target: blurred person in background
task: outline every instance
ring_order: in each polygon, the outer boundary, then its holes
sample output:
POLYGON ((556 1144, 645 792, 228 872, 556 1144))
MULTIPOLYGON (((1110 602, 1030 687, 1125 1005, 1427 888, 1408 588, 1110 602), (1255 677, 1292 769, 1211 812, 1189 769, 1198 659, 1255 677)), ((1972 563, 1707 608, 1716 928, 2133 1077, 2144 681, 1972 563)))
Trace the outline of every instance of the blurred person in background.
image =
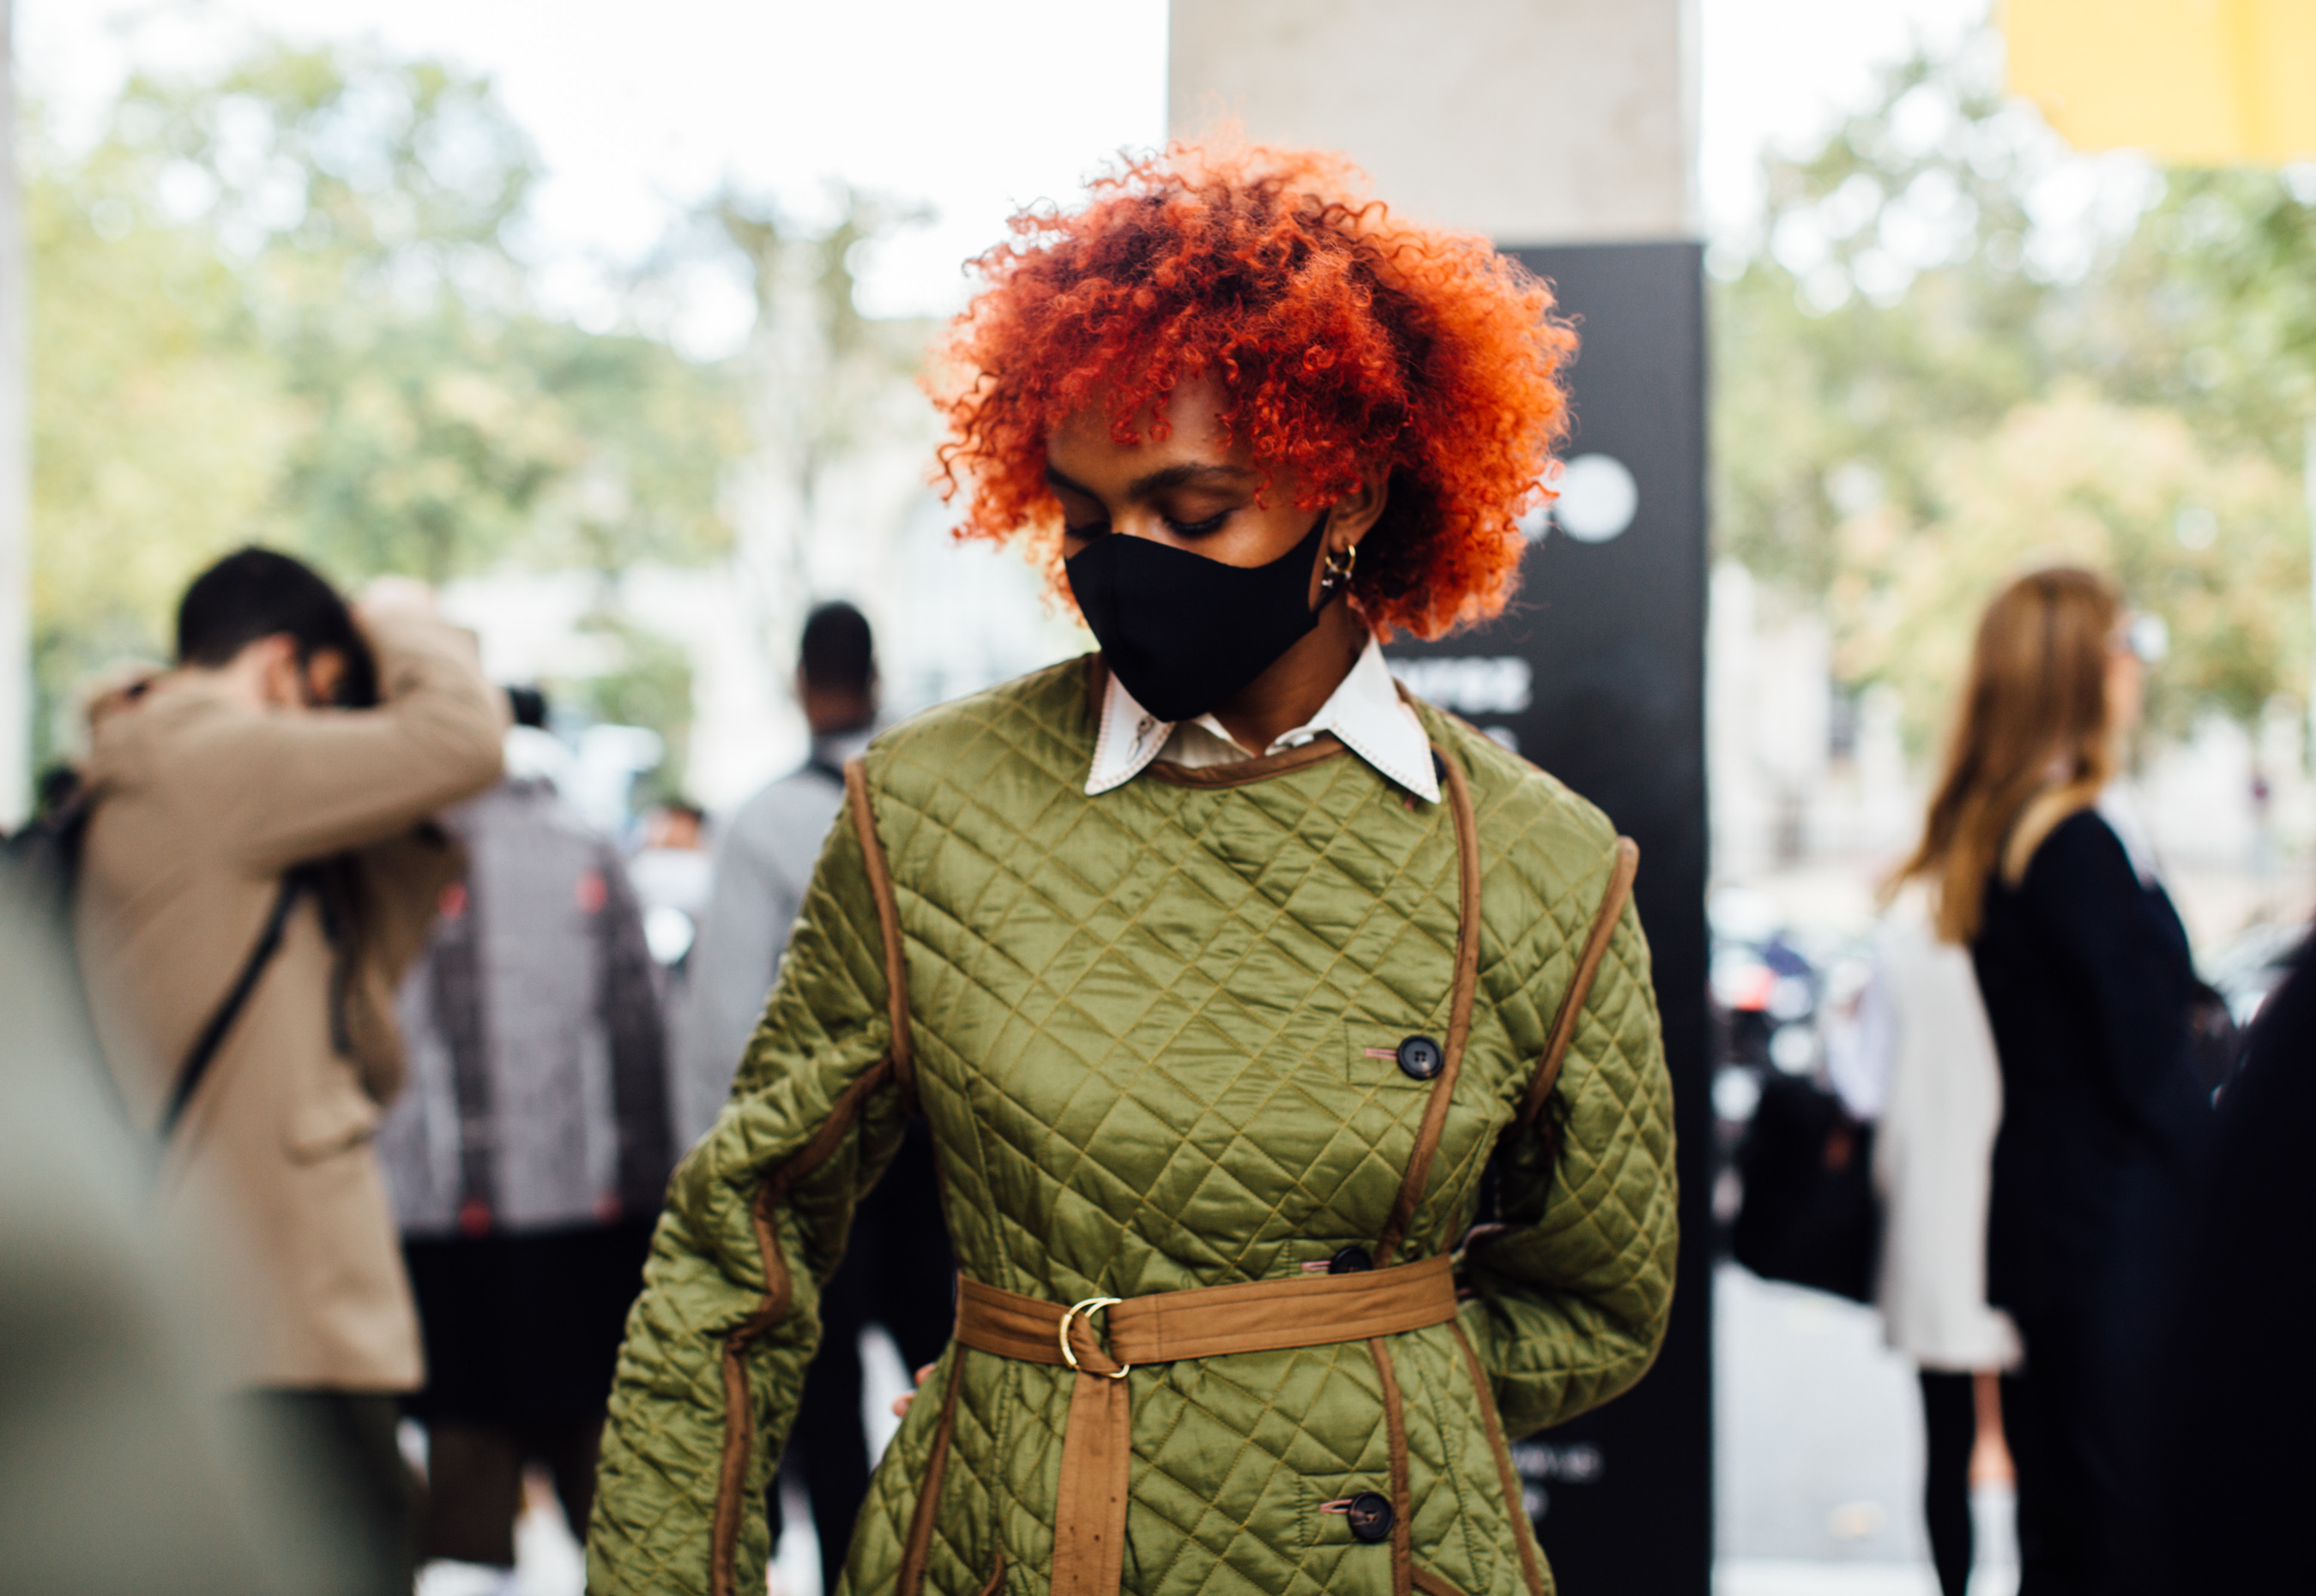
POLYGON ((2001 1069, 2001 1106, 1989 1195, 1987 1300, 2009 1314, 2024 1343, 2024 1369, 2004 1389, 2003 1423, 2017 1474, 2022 1596, 2160 1589, 2152 1419, 2163 1328, 2178 1289, 2209 1130, 2209 1109, 2190 1067, 2189 1010, 2198 990, 2184 927, 2127 827, 2119 831, 2100 807, 2142 705, 2144 680, 2119 593, 2103 576, 2060 566, 2022 576, 1995 598, 1982 618, 1955 732, 1918 850, 1902 871, 1934 890, 1937 934, 1970 949, 2001 1069))
POLYGON ((354 1566, 303 1488, 302 1459, 278 1456, 243 1433, 214 1379, 215 1345, 189 1285, 203 1266, 193 1250, 157 1246, 149 1202, 150 1152, 131 1137, 91 1037, 52 902, 57 886, 12 852, 0 860, 0 1012, 8 1017, 0 1055, 7 1111, 0 1115, 0 1594, 16 1596, 316 1596, 377 1589, 373 1572, 354 1566))
POLYGON ((649 952, 665 972, 664 990, 671 1005, 681 1006, 688 982, 690 957, 712 890, 713 866, 705 811, 686 798, 675 797, 653 806, 640 820, 638 847, 628 861, 628 875, 641 907, 649 952))
POLYGON ((299 561, 255 547, 223 558, 192 583, 176 616, 177 667, 96 727, 83 778, 88 811, 75 909, 76 937, 98 1037, 136 1129, 160 1145, 156 1223, 211 1263, 199 1280, 225 1333, 232 1378, 264 1417, 313 1458, 383 1590, 408 1587, 410 1480, 395 1441, 399 1396, 422 1383, 421 1340, 372 1137, 405 1070, 392 996, 462 857, 430 817, 498 779, 505 704, 478 672, 472 639, 435 617, 423 588, 380 584, 357 610, 299 561))
MULTIPOLYGON (((379 1146, 401 1228, 424 1343, 427 1379, 408 1407, 427 1427, 427 1485, 418 1555, 480 1566, 468 1580, 476 1590, 510 1589, 526 1466, 548 1471, 575 1536, 584 1535, 601 1424, 625 1315, 634 1299, 673 1157, 663 1018, 638 908, 615 842, 592 829, 554 785, 569 757, 547 730, 547 702, 536 688, 512 688, 504 781, 441 817, 469 858, 466 879, 444 889, 433 936, 401 989, 398 1009, 409 1056, 407 1089, 379 1130, 379 1146)), ((437 1596, 459 1588, 435 1577, 437 1596)))
POLYGON ((1397 691, 1380 640, 1500 614, 1527 549, 1519 518, 1545 494, 1574 341, 1545 286, 1480 236, 1428 230, 1369 202, 1340 156, 1180 144, 1117 168, 1069 212, 1040 204, 977 263, 984 283, 934 359, 966 536, 1020 540, 1074 600, 1103 650, 913 717, 846 766, 847 793, 723 1114, 680 1166, 619 1362, 588 1548, 596 1596, 754 1590, 771 1548, 759 1503, 788 1434, 853 1210, 925 1113, 961 1272, 954 1339, 908 1407, 862 1507, 840 1589, 957 1596, 1009 1588, 1082 1596, 1145 1591, 1545 1591, 1549 1581, 1505 1443, 1616 1396, 1649 1368, 1667 1327, 1677 1228, 1669 1080, 1631 883, 1636 856, 1599 811, 1464 723, 1397 691), (1496 1223, 1469 1235, 1492 1168, 1496 1223))
MULTIPOLYGON (((703 1134, 729 1095, 734 1074, 760 1019, 822 847, 845 801, 843 764, 866 748, 877 716, 877 684, 871 626, 859 609, 841 600, 815 607, 803 627, 795 688, 813 740, 805 765, 758 792, 734 813, 718 847, 713 896, 691 963, 683 1047, 687 1137, 703 1134)), ((932 1361, 949 1335, 954 1265, 940 1210, 929 1129, 913 1116, 892 1168, 858 1206, 843 1260, 822 1294, 822 1341, 808 1371, 783 1474, 802 1485, 809 1497, 826 1583, 832 1587, 868 1485, 870 1465, 862 1418, 860 1334, 872 1322, 886 1328, 909 1368, 932 1361)), ((779 1510, 777 1482, 766 1503, 777 1541, 779 1510)))
POLYGON ((2309 1438, 2316 1433, 2316 1360, 2309 1355, 2310 1328, 2316 1324, 2316 1182, 2309 1177, 2310 1149, 2316 1147, 2316 940, 2303 942, 2283 984, 2267 998, 2250 1032, 2245 1064, 2220 1097, 2212 1194, 2194 1246, 2195 1268, 2168 1355, 2163 1509, 2170 1546, 2172 1590, 2237 1592, 2304 1590, 2310 1582, 2305 1513, 2316 1486, 2309 1438))
POLYGON ((1974 1454, 2000 1449, 1999 1379, 2019 1361, 2018 1333, 2007 1316, 1987 1301, 1986 1237, 1992 1149, 2000 1119, 2000 1067, 1968 951, 1938 935, 1933 885, 1917 874, 1896 881, 1872 947, 1872 970, 1849 1024, 1828 1033, 1828 1059, 1832 1084, 1855 1118, 1875 1125, 1872 1156, 1882 1221, 1873 1295, 1890 1345, 1915 1363, 1924 1408, 1924 1521, 1943 1596, 1965 1596, 1975 1554, 1970 1487, 1974 1454))
POLYGON ((868 746, 878 708, 872 627, 859 608, 841 601, 819 605, 806 616, 794 687, 811 737, 805 764, 763 787, 735 810, 722 828, 714 856, 712 886, 690 967, 692 980, 680 1028, 684 1109, 680 1125, 687 1142, 704 1132, 725 1104, 738 1063, 758 1024, 818 856, 844 801, 843 764, 868 746))

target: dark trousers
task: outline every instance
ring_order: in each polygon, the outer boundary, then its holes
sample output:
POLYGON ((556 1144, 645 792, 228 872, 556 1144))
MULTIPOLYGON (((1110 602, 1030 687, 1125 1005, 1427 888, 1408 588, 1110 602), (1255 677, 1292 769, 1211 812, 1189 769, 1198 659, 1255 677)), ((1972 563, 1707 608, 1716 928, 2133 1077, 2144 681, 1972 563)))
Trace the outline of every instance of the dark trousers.
MULTIPOLYGON (((807 1374, 781 1474, 802 1484, 809 1498, 826 1588, 833 1590, 846 1557, 871 1474, 863 1417, 860 1334, 868 1324, 881 1325, 894 1339, 910 1372, 939 1357, 953 1329, 955 1264, 938 1201, 938 1182, 929 1134, 921 1123, 913 1123, 899 1155, 856 1212, 844 1258, 821 1296, 822 1340, 807 1374)), ((777 1479, 768 1494, 767 1512, 775 1544, 782 1526, 777 1479)))
POLYGON ((584 1540, 591 1505, 596 1453, 627 1314, 638 1290, 655 1219, 646 1216, 563 1231, 406 1240, 404 1247, 424 1337, 429 1382, 407 1405, 428 1430, 428 1485, 418 1538, 421 1559, 449 1558, 503 1567, 513 1565, 524 1468, 534 1462, 548 1470, 573 1535, 584 1540))
POLYGON ((1970 1498, 1969 1466, 1976 1438, 1974 1377, 1971 1373, 1923 1370, 1919 1374, 1924 1413, 1926 1444, 1924 1508, 1928 1537, 1942 1596, 1964 1596, 1974 1557, 1974 1538, 1970 1498))
MULTIPOLYGON (((1975 1552, 1970 1470, 1979 1434, 1975 1373, 1920 1370, 1926 1441, 1924 1508, 1928 1537, 1942 1596, 1965 1596, 1975 1552)), ((2000 1381, 2007 1406, 2012 1377, 2005 1375, 2000 1381)))
POLYGON ((345 1592, 367 1596, 410 1596, 414 1575, 414 1536, 418 1485, 399 1450, 396 1434, 402 1402, 394 1395, 306 1389, 254 1391, 245 1398, 253 1430, 281 1463, 287 1478, 306 1495, 327 1547, 318 1563, 351 1571, 345 1592))
POLYGON ((2141 1348, 2109 1321, 2053 1318, 2019 1324, 2026 1361, 2019 1376, 2003 1380, 2002 1422, 2016 1470, 2021 1577, 2018 1596, 2136 1596, 2160 1591, 2159 1518, 2151 1489, 2151 1401, 2141 1348))
POLYGON ((521 1514, 524 1468, 534 1461, 548 1469, 573 1536, 583 1541, 586 1534, 602 1419, 600 1413, 590 1417, 517 1423, 438 1418, 428 1425, 427 1481, 418 1539, 421 1560, 444 1558, 512 1569, 516 1560, 514 1525, 521 1514))

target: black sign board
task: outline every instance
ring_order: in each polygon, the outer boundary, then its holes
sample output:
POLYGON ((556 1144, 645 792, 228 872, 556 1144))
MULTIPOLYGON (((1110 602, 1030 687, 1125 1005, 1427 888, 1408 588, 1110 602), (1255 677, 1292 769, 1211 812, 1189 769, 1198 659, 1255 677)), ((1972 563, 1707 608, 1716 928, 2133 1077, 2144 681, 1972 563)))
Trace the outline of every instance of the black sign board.
POLYGON ((1706 991, 1704 643, 1706 590, 1702 251, 1688 243, 1512 250, 1513 255, 1554 286, 1563 311, 1577 319, 1582 346, 1571 377, 1576 417, 1561 504, 1527 554, 1522 590, 1504 617, 1437 643, 1402 641, 1389 649, 1395 669, 1415 691, 1488 731, 1600 806, 1642 851, 1635 900, 1649 939, 1676 1101, 1682 1235, 1677 1303, 1662 1356, 1638 1387, 1606 1407, 1515 1446, 1528 1506, 1566 1596, 1706 1596, 1711 1583, 1709 1146, 1706 991))

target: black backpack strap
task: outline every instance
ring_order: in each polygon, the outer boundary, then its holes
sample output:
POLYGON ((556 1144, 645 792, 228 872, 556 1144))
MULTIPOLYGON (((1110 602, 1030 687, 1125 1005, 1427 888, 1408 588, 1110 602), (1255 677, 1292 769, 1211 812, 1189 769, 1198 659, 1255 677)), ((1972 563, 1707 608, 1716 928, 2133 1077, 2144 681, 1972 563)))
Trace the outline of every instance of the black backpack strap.
POLYGON ((293 869, 283 875, 267 921, 232 987, 204 1025, 181 1065, 157 1127, 156 1139, 165 1143, 170 1139, 232 1026, 280 946, 290 912, 307 881, 305 871, 293 869))

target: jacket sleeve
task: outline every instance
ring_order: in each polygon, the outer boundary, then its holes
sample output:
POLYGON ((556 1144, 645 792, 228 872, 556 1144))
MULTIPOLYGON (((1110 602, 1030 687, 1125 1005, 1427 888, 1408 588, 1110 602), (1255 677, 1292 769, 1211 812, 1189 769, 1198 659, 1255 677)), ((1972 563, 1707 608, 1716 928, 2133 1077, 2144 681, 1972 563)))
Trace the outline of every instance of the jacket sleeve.
POLYGON ((761 1503, 798 1402, 806 1365, 818 1342, 818 1292, 840 1257, 854 1204, 896 1148, 904 1121, 894 1068, 885 951, 862 843, 851 824, 831 831, 775 989, 720 1118, 677 1167, 617 1366, 587 1545, 590 1592, 599 1596, 761 1591, 769 1546, 761 1503))
POLYGON ((442 621, 422 616, 387 615, 370 623, 384 701, 377 709, 236 716, 205 751, 215 780, 203 788, 218 793, 229 843, 260 872, 381 841, 494 783, 501 774, 507 713, 504 698, 480 672, 470 639, 442 621))
MULTIPOLYGON (((1645 940, 1631 905, 1624 909, 1577 1019, 1572 1042, 1545 1113, 1531 1130, 1509 1130, 1497 1153, 1501 1224, 1475 1233, 1463 1255, 1462 1281, 1470 1293, 1460 1319, 1492 1380, 1508 1437, 1518 1438, 1597 1406, 1630 1387, 1647 1370, 1663 1337, 1671 1301, 1678 1236, 1671 1098, 1645 940)), ((1577 959, 1572 944, 1565 962, 1551 961, 1537 1011, 1552 1014, 1577 959)))
POLYGON ((2060 969, 2074 989, 2078 1012, 2101 1068, 2097 1083, 2116 1116, 2147 1147, 2173 1152, 2201 1133, 2209 1117, 2187 1064, 2187 1011, 2192 971, 2184 943, 2169 946, 2151 924, 2146 894, 2121 840, 2097 811, 2085 810, 2060 823, 2032 856, 2021 887, 2025 906, 2044 932, 2060 969))
POLYGON ((406 973, 426 949, 444 889, 466 876, 469 859, 464 844, 442 828, 428 822, 354 854, 363 927, 360 942, 361 963, 336 1015, 345 1029, 345 1055, 353 1062, 368 1094, 382 1106, 394 1103, 404 1089, 407 1060, 396 996, 406 973))

